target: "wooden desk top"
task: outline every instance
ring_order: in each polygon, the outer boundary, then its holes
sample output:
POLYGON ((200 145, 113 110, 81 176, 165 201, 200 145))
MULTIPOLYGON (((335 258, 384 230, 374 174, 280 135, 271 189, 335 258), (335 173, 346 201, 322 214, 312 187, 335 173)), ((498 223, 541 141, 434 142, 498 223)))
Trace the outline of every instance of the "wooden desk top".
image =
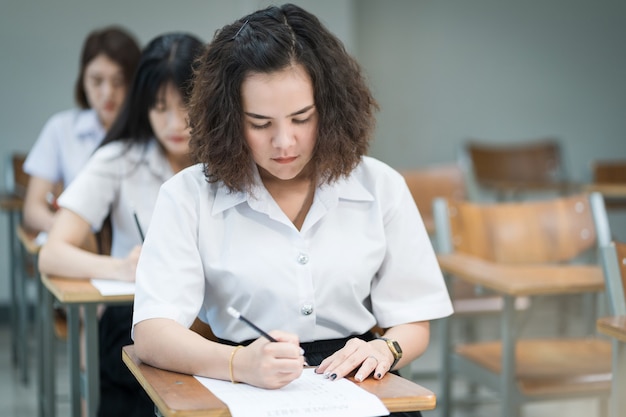
MULTIPOLYGON (((123 350, 122 356, 125 363, 146 391, 157 407, 165 417, 227 417, 231 414, 225 404, 221 401, 192 376, 163 370, 142 363, 137 357, 134 351, 134 346, 125 346, 123 350)), ((436 404, 436 397, 434 393, 408 380, 389 373, 380 381, 368 379, 358 385, 379 397, 390 412, 428 410, 434 409, 436 404)))
POLYGON ((81 279, 65 278, 41 274, 41 279, 46 288, 62 303, 128 303, 132 303, 134 299, 134 294, 108 296, 104 296, 99 292, 97 288, 92 285, 90 279, 81 279))
POLYGON ((622 342, 626 343, 626 316, 614 316, 610 317, 604 317, 597 320, 597 330, 601 333, 610 336, 619 340, 622 342))
POLYGON ((588 292, 598 292, 604 290, 604 279, 602 270, 600 266, 586 265, 524 265, 520 266, 512 265, 501 265, 463 254, 455 253, 437 256, 441 269, 445 272, 450 273, 465 281, 475 285, 480 285, 488 289, 511 296, 521 296, 559 294, 572 294, 588 292))

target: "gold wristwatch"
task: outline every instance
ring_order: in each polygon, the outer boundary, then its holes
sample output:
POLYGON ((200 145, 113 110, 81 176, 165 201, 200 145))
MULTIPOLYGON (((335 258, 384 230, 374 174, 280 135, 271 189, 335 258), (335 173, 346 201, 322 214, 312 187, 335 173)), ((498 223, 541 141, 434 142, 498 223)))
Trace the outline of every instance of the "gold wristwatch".
POLYGON ((402 357, 402 350, 398 342, 397 341, 386 338, 381 337, 377 339, 379 339, 385 341, 392 354, 394 358, 394 360, 389 370, 393 370, 393 369, 398 362, 402 357))

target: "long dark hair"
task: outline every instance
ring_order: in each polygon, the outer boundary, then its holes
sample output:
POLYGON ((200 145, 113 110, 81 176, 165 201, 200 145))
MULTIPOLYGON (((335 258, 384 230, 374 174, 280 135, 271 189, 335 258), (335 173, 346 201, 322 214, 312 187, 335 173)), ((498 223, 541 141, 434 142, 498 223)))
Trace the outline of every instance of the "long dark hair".
POLYGON ((191 91, 193 72, 193 64, 203 48, 203 42, 195 36, 185 33, 168 33, 157 37, 148 44, 143 51, 129 91, 118 116, 100 146, 115 141, 122 140, 131 143, 146 143, 155 135, 149 120, 149 110, 155 106, 160 89, 170 82, 177 87, 181 94, 185 103, 188 102, 191 91))
POLYGON ((270 73, 295 65, 300 65, 308 72, 313 84, 315 105, 319 116, 317 138, 312 161, 315 173, 320 181, 331 182, 349 174, 367 151, 375 122, 373 113, 377 106, 357 63, 346 51, 341 41, 325 28, 315 16, 292 4, 286 4, 280 7, 269 7, 246 16, 218 31, 202 56, 196 74, 189 110, 192 132, 190 147, 194 162, 203 162, 205 175, 210 182, 222 181, 232 190, 248 190, 255 179, 251 153, 244 138, 241 86, 246 76, 252 73, 270 73))
POLYGON ((122 68, 125 86, 128 87, 138 64, 141 52, 138 43, 132 35, 124 29, 118 26, 110 26, 104 28, 92 31, 84 41, 80 58, 79 72, 74 89, 74 94, 76 102, 81 108, 86 109, 91 107, 87 99, 84 84, 84 77, 86 68, 93 59, 103 54, 122 68))

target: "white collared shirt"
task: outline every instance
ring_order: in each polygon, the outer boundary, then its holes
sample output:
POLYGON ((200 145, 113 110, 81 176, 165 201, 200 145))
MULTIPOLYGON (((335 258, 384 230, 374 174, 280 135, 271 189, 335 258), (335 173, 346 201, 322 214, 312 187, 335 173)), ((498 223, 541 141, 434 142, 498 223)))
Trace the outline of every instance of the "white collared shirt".
POLYGON ((73 109, 58 113, 51 117, 44 126, 36 142, 30 151, 24 164, 24 171, 32 176, 42 178, 53 183, 61 182, 66 186, 73 180, 105 136, 105 131, 100 122, 95 111, 91 109, 86 110, 73 109))
POLYGON ((141 236, 133 216, 135 210, 144 234, 148 229, 160 186, 174 175, 172 169, 156 139, 152 139, 147 144, 133 144, 129 149, 127 143, 119 141, 110 143, 97 150, 76 178, 61 195, 58 201, 59 205, 76 213, 89 223, 93 230, 99 230, 107 216, 111 211, 112 235, 111 256, 116 257, 125 257, 135 245, 141 245, 141 236))
POLYGON ((232 306, 265 330, 279 329, 298 334, 302 342, 343 337, 366 332, 375 324, 387 327, 409 322, 435 319, 452 314, 452 305, 427 233, 407 186, 401 175, 380 161, 365 157, 349 178, 317 188, 312 206, 300 231, 292 224, 257 178, 257 184, 251 193, 230 193, 223 185, 207 183, 200 164, 184 170, 163 185, 161 189, 138 266, 133 324, 152 318, 169 318, 189 327, 196 316, 210 325, 216 336, 236 342, 259 337, 256 332, 228 315, 227 308, 232 306))

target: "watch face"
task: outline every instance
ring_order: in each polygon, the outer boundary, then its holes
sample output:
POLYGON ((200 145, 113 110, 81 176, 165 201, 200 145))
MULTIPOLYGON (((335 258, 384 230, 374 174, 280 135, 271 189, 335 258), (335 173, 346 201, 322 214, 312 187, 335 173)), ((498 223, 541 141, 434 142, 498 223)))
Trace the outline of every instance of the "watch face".
POLYGON ((394 347, 400 358, 402 355, 402 350, 398 342, 396 341, 392 341, 394 347))

